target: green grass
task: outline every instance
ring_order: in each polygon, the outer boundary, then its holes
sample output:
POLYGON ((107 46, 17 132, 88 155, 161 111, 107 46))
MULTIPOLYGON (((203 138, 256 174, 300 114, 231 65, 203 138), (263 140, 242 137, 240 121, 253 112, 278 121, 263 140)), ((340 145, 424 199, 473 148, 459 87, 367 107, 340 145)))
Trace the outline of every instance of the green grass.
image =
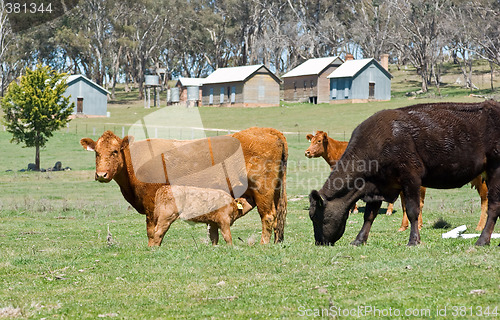
MULTIPOLYGON (((394 216, 378 215, 366 246, 354 247, 349 245, 362 226, 362 214, 350 216, 344 237, 333 247, 318 247, 313 244, 313 232, 307 209, 310 190, 321 186, 329 174, 329 169, 323 159, 306 159, 303 154, 308 145, 304 135, 316 129, 325 130, 338 139, 348 139, 355 126, 378 110, 434 100, 411 100, 401 97, 391 101, 364 104, 320 105, 295 104, 280 108, 199 108, 206 128, 241 129, 255 125, 274 127, 288 132, 289 160, 287 180, 289 207, 284 244, 259 246, 261 225, 256 210, 235 222, 231 230, 235 244, 232 248, 223 243, 216 247, 209 245, 204 225, 191 226, 180 221, 173 224, 160 248, 148 248, 144 216, 137 214, 124 200, 116 183, 102 184, 93 181, 94 154, 83 150, 79 144, 81 137, 101 134, 105 126, 120 133, 121 128, 156 110, 147 110, 129 95, 122 103, 110 104, 111 118, 74 119, 69 128, 56 133, 42 153, 42 167, 51 167, 57 160, 74 170, 63 172, 17 172, 33 161, 34 151, 9 143, 10 135, 0 130, 0 289, 0 316, 23 319, 87 319, 106 318, 129 319, 311 319, 318 312, 345 310, 376 308, 379 313, 359 314, 361 318, 444 319, 498 319, 500 286, 498 239, 487 247, 474 247, 474 239, 440 239, 444 231, 431 228, 434 222, 443 217, 453 228, 465 223, 473 233, 479 217, 480 207, 478 194, 468 186, 452 190, 428 190, 424 210, 424 226, 421 232, 422 245, 408 248, 408 231, 397 233, 401 220, 401 208, 398 201, 394 216), (479 317, 479 310, 487 311, 491 311, 488 317, 479 317), (108 228, 112 235, 111 241, 107 240, 108 228), (496 306, 497 316, 491 313, 496 306)), ((463 95, 445 99, 455 101, 480 101, 463 95)))

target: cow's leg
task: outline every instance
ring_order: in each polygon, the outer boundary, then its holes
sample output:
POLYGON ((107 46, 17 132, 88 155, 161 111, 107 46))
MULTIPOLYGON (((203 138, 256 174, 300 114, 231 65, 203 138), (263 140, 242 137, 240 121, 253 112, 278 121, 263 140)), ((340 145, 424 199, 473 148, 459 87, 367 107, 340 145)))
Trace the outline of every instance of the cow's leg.
POLYGON ((212 245, 214 245, 214 246, 218 244, 219 237, 218 226, 216 223, 209 223, 208 226, 208 231, 209 237, 211 241, 212 245))
POLYGON ((230 230, 230 224, 226 221, 220 224, 221 233, 222 233, 224 239, 228 245, 232 245, 232 236, 230 230))
POLYGON ((386 210, 386 215, 391 215, 393 214, 393 210, 394 204, 392 203, 388 203, 387 212, 386 210))
POLYGON ((165 234, 168 230, 171 224, 178 218, 178 214, 177 210, 174 210, 172 206, 166 205, 156 205, 153 215, 149 214, 146 215, 147 230, 147 234, 149 239, 148 246, 160 246, 165 234))
POLYGON ((403 216, 400 228, 399 227, 398 232, 404 231, 408 229, 409 223, 406 211, 406 204, 404 196, 403 195, 401 191, 400 196, 401 204, 403 212, 403 216))
POLYGON ((482 181, 482 177, 478 176, 472 181, 471 182, 478 192, 479 195, 481 200, 481 212, 480 219, 476 228, 476 230, 483 230, 485 226, 487 218, 488 202, 488 189, 485 182, 482 181))
POLYGON ((272 233, 274 228, 275 228, 277 223, 276 218, 276 211, 273 205, 267 206, 261 209, 262 204, 260 208, 258 205, 258 210, 261 217, 262 227, 262 234, 260 243, 262 244, 266 244, 270 242, 271 236, 272 233))
POLYGON ((276 213, 277 214, 273 199, 274 199, 274 190, 271 190, 263 194, 257 192, 256 190, 254 199, 261 219, 262 227, 261 244, 266 244, 270 242, 271 237, 273 230, 276 227, 277 221, 276 213))
POLYGON ((357 203, 355 203, 353 208, 352 209, 352 214, 356 214, 360 211, 358 211, 357 203))
POLYGON ((479 238, 476 243, 476 245, 489 245, 491 237, 491 235, 494 230, 495 224, 500 214, 500 167, 487 172, 488 176, 488 206, 487 219, 483 230, 479 238))
POLYGON ((411 225, 410 230, 410 235, 409 239, 408 246, 416 245, 420 243, 420 237, 418 225, 418 217, 420 213, 420 187, 414 184, 409 186, 405 186, 403 189, 403 193, 405 197, 405 205, 408 219, 411 225))
MULTIPOLYGON (((401 225, 399 229, 398 230, 399 232, 407 230, 407 229, 409 225, 409 221, 407 216, 406 209, 405 199, 402 193, 401 192, 400 197, 403 210, 403 216, 401 225)), ((423 224, 422 211, 425 199, 426 188, 421 186, 420 191, 420 209, 418 219, 418 228, 420 231, 423 226, 423 224)))
POLYGON ((364 215, 364 223, 362 227, 355 240, 350 244, 357 246, 366 243, 370 229, 374 220, 377 215, 383 201, 374 201, 372 202, 367 202, 364 215))

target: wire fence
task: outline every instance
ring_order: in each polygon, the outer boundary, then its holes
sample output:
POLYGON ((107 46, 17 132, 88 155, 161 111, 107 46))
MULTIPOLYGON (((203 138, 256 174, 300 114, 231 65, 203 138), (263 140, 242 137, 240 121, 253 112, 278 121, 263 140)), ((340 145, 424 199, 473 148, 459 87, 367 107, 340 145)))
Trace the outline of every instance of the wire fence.
MULTIPOLYGON (((231 129, 211 128, 185 127, 172 127, 148 125, 145 129, 149 138, 159 138, 185 140, 197 139, 205 137, 219 136, 231 134, 240 131, 231 129)), ((109 130, 121 137, 131 134, 131 130, 132 124, 104 123, 100 124, 96 123, 89 124, 75 123, 68 123, 65 128, 61 129, 60 132, 65 133, 71 133, 76 135, 89 136, 101 136, 104 132, 109 130)), ((307 134, 314 134, 317 130, 292 131, 280 130, 286 137, 289 143, 299 142, 307 142, 306 137, 307 134)), ((337 132, 333 130, 324 130, 329 136, 337 140, 346 141, 350 140, 351 132, 337 132)), ((5 125, 2 131, 6 131, 5 125)))

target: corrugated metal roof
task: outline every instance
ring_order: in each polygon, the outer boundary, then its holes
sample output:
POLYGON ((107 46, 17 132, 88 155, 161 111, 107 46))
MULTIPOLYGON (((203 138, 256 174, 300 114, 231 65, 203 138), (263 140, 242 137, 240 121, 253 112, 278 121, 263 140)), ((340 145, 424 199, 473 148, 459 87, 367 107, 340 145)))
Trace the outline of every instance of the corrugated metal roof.
POLYGON ((224 68, 220 68, 216 70, 206 78, 204 80, 204 84, 226 83, 229 82, 241 82, 246 80, 261 68, 265 68, 269 72, 279 81, 279 79, 263 65, 252 65, 248 66, 230 67, 224 68))
POLYGON ((390 79, 393 76, 384 68, 373 58, 367 58, 369 59, 350 60, 346 61, 339 67, 330 74, 327 78, 333 78, 354 77, 359 72, 367 65, 372 62, 376 64, 387 74, 390 79))
POLYGON ((79 74, 80 75, 71 75, 67 78, 66 82, 68 86, 72 84, 74 82, 81 78, 85 81, 89 83, 94 86, 103 91, 107 94, 110 94, 110 92, 103 87, 99 85, 93 81, 83 75, 79 74))
POLYGON ((202 83, 203 85, 205 79, 203 78, 190 78, 180 77, 178 81, 181 85, 182 86, 188 87, 189 86, 202 86, 202 83))
POLYGON ((329 57, 310 59, 301 64, 282 76, 282 78, 299 76, 312 75, 318 75, 335 61, 338 60, 339 64, 343 62, 343 60, 337 56, 329 57))

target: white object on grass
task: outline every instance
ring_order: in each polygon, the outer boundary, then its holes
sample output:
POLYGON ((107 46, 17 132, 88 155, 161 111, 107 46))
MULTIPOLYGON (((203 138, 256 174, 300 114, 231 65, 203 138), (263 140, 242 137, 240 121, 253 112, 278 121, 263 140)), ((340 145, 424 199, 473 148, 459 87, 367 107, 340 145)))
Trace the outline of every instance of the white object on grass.
MULTIPOLYGON (((449 238, 457 238, 462 237, 460 238, 468 239, 478 237, 481 235, 479 234, 463 234, 467 229, 466 225, 462 225, 458 227, 453 229, 446 233, 442 234, 442 238, 444 239, 449 238)), ((495 239, 500 238, 500 234, 496 233, 492 233, 491 235, 491 239, 495 239)))
POLYGON ((450 231, 443 234, 442 233, 442 237, 443 239, 450 238, 457 238, 459 237, 461 233, 465 232, 467 229, 466 225, 462 225, 458 227, 451 230, 450 231))

